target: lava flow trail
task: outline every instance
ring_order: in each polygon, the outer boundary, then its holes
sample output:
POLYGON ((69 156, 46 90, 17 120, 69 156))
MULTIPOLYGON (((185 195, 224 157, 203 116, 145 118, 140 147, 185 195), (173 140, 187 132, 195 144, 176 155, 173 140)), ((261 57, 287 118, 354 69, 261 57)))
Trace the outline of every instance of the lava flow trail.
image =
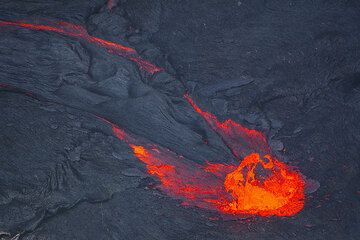
POLYGON ((304 183, 299 173, 269 155, 261 157, 258 153, 254 152, 244 157, 239 166, 217 163, 207 163, 203 165, 188 161, 182 157, 165 148, 142 141, 128 134, 113 123, 103 119, 112 126, 113 133, 121 140, 126 142, 131 148, 135 156, 146 165, 149 174, 157 177, 161 183, 160 187, 164 192, 173 197, 182 199, 184 204, 218 211, 229 214, 253 214, 265 216, 273 215, 282 216, 290 216, 298 212, 303 208, 304 191, 304 183))
POLYGON ((7 21, 0 21, 0 26, 13 26, 25 28, 35 30, 55 32, 61 34, 73 37, 77 37, 82 39, 88 42, 96 44, 107 49, 110 53, 125 57, 133 62, 137 63, 140 68, 152 74, 161 71, 162 69, 148 62, 141 58, 133 48, 127 47, 117 43, 112 42, 93 36, 91 36, 83 26, 78 25, 62 21, 51 23, 47 25, 32 23, 13 22, 7 21))
POLYGON ((231 167, 224 173, 225 166, 217 163, 217 168, 213 169, 213 174, 219 174, 219 168, 223 174, 225 190, 231 194, 231 200, 225 204, 222 202, 216 202, 224 212, 241 213, 264 215, 290 216, 302 210, 304 203, 304 189, 305 183, 300 173, 273 157, 265 135, 259 131, 247 128, 229 119, 223 122, 219 121, 214 114, 203 111, 200 107, 196 105, 192 98, 187 93, 184 97, 190 104, 205 120, 209 125, 221 138, 231 151, 236 158, 240 161, 240 165, 233 172, 231 167))
MULTIPOLYGON (((223 122, 219 121, 216 116, 200 109, 189 95, 183 95, 193 108, 221 138, 239 162, 239 165, 229 165, 218 163, 209 163, 202 165, 190 162, 167 149, 138 139, 131 136, 114 124, 107 121, 112 127, 114 134, 121 140, 126 142, 132 149, 134 154, 138 159, 146 164, 149 173, 159 178, 161 182, 161 189, 171 196, 181 198, 184 203, 204 208, 217 210, 223 213, 240 214, 253 214, 265 216, 273 215, 282 216, 290 216, 300 211, 304 205, 304 182, 300 173, 275 158, 272 154, 265 135, 258 131, 249 129, 229 119, 223 122)), ((141 58, 134 49, 89 35, 85 28, 70 23, 60 22, 50 25, 46 25, 0 21, 0 26, 7 25, 45 31, 49 31, 80 38, 105 48, 111 53, 124 57, 135 62, 144 70, 152 74, 161 71, 162 69, 141 58)))

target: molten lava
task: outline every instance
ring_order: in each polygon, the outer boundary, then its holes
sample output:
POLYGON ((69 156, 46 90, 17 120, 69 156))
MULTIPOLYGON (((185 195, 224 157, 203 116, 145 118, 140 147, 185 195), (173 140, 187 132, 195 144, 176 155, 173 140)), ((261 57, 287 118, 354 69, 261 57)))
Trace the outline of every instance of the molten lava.
POLYGON ((228 193, 229 191, 233 198, 229 203, 221 208, 226 212, 239 213, 256 214, 265 216, 268 215, 289 216, 298 212, 303 208, 304 192, 304 182, 299 173, 291 170, 284 164, 268 155, 261 159, 258 153, 252 153, 244 158, 236 170, 227 174, 223 185, 228 193), (256 168, 260 166, 264 171, 269 170, 268 175, 262 175, 256 172, 256 168))
MULTIPOLYGON (((222 139, 234 155, 241 163, 235 170, 228 173, 225 178, 224 184, 225 190, 231 194, 232 199, 224 205, 219 201, 220 207, 225 212, 267 215, 290 216, 300 211, 304 205, 304 188, 305 184, 300 173, 290 168, 285 164, 272 157, 269 145, 264 134, 258 131, 249 129, 229 119, 223 122, 219 121, 215 115, 204 111, 200 109, 189 95, 185 93, 184 97, 190 104, 205 120, 209 125, 222 139)), ((217 164, 216 168, 210 167, 212 173, 217 174, 224 171, 224 166, 217 164)), ((207 166, 206 170, 210 169, 207 166)))
POLYGON ((206 112, 200 109, 200 107, 196 105, 192 98, 187 94, 185 94, 184 97, 190 104, 194 109, 197 112, 203 117, 208 124, 215 132, 219 134, 222 139, 232 152, 235 157, 240 158, 244 157, 253 152, 257 152, 261 154, 271 154, 270 148, 267 142, 266 137, 263 133, 252 129, 249 129, 229 119, 223 122, 219 121, 214 114, 206 112))
POLYGON ((91 36, 83 26, 77 25, 70 23, 61 21, 53 23, 49 23, 49 25, 29 23, 14 22, 6 21, 0 21, 0 26, 13 26, 26 28, 34 30, 48 31, 66 35, 74 37, 78 37, 88 42, 96 44, 107 49, 110 53, 124 57, 138 64, 139 67, 153 74, 157 72, 162 71, 162 69, 141 58, 133 48, 127 47, 117 43, 112 42, 93 36, 91 36))
MULTIPOLYGON (((171 196, 182 199, 184 204, 215 210, 225 213, 236 214, 253 214, 265 216, 273 215, 282 216, 290 216, 300 211, 304 205, 304 182, 300 173, 273 157, 265 135, 258 131, 249 129, 229 119, 223 122, 219 121, 216 116, 200 109, 189 95, 184 95, 184 97, 196 111, 222 139, 225 144, 239 162, 238 164, 207 163, 203 166, 187 160, 165 148, 144 141, 131 136, 114 124, 106 120, 110 124, 115 135, 121 140, 126 142, 132 150, 134 155, 145 164, 149 173, 160 180, 162 190, 171 196)), ((83 39, 106 49, 111 53, 124 57, 138 64, 140 68, 152 74, 161 71, 162 69, 141 58, 134 49, 89 35, 85 28, 71 23, 59 22, 48 25, 0 21, 0 26, 8 25, 27 28, 35 30, 49 31, 83 39)), ((0 88, 6 88, 6 85, 0 85, 0 88)))
POLYGON ((239 165, 215 163, 206 163, 205 167, 188 161, 166 149, 154 145, 138 144, 138 140, 130 137, 112 123, 114 133, 122 140, 126 141, 133 150, 135 156, 146 164, 149 173, 159 178, 161 182, 161 189, 168 193, 169 195, 183 199, 184 204, 193 205, 204 208, 217 210, 223 213, 236 214, 246 214, 266 216, 274 215, 281 216, 290 216, 302 210, 304 203, 304 188, 305 184, 300 173, 273 157, 264 134, 258 131, 249 129, 229 119, 223 122, 219 121, 216 116, 200 109, 188 94, 185 98, 191 105, 197 111, 220 137, 239 161, 239 165))
POLYGON ((183 204, 190 205, 213 210, 217 210, 223 213, 234 214, 253 214, 265 216, 273 215, 282 216, 290 216, 298 212, 303 208, 304 202, 304 181, 299 173, 269 155, 265 155, 262 159, 258 153, 252 153, 243 158, 238 166, 218 163, 211 163, 207 162, 205 166, 190 162, 167 149, 153 144, 144 143, 126 133, 117 126, 109 122, 112 126, 114 134, 121 140, 125 141, 131 148, 135 156, 147 166, 148 173, 155 176, 160 180, 161 184, 160 188, 169 195, 183 200, 183 204))

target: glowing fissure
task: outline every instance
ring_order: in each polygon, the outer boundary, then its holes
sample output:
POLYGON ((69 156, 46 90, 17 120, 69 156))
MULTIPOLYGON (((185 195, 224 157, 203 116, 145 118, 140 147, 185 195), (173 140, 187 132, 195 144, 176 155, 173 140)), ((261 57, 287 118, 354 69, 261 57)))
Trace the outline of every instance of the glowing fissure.
MULTIPOLYGON (((273 157, 265 135, 258 131, 249 129, 229 119, 223 122, 219 121, 214 114, 203 111, 187 93, 184 97, 196 112, 200 114, 214 131, 218 134, 239 162, 239 165, 207 162, 204 166, 188 161, 165 148, 141 141, 131 136, 114 124, 105 120, 110 124, 115 135, 130 146, 135 156, 146 165, 148 173, 160 179, 162 190, 171 196, 181 198, 183 203, 209 209, 217 210, 223 213, 240 214, 253 214, 265 216, 273 215, 282 216, 290 216, 300 211, 304 205, 304 182, 300 173, 273 157)), ((152 74, 162 70, 162 69, 141 58, 134 49, 89 35, 85 28, 70 23, 60 22, 50 25, 45 25, 0 21, 0 25, 9 25, 37 30, 50 31, 74 37, 78 37, 107 49, 110 53, 125 57, 134 62, 142 69, 152 74)))
POLYGON ((8 25, 13 26, 26 28, 34 30, 47 31, 54 32, 65 35, 80 38, 88 42, 96 44, 107 49, 110 53, 125 57, 130 60, 136 63, 140 68, 145 70, 153 74, 157 72, 162 71, 162 69, 141 58, 133 48, 127 47, 120 44, 108 41, 97 37, 91 36, 83 26, 77 25, 70 23, 62 21, 56 22, 49 25, 36 24, 32 23, 27 23, 4 21, 0 21, 0 26, 4 26, 8 25))
POLYGON ((157 67, 149 62, 140 57, 131 57, 130 60, 137 63, 140 68, 141 69, 146 71, 152 74, 153 74, 162 70, 162 69, 157 67))
POLYGON ((214 114, 206 112, 200 109, 189 95, 185 93, 184 98, 186 99, 196 112, 200 114, 214 131, 218 133, 226 144, 231 150, 234 155, 238 158, 244 157, 255 150, 262 154, 270 154, 270 148, 267 142, 266 137, 263 133, 252 129, 249 129, 229 119, 223 122, 219 121, 214 114))

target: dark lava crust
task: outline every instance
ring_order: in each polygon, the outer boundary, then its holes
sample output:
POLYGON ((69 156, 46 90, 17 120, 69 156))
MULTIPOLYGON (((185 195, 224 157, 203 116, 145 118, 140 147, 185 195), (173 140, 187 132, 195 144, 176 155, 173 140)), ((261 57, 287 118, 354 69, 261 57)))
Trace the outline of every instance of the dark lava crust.
POLYGON ((165 70, 154 75, 144 72, 134 63, 123 57, 114 55, 100 47, 77 38, 56 33, 9 26, 0 26, 0 239, 147 239, 293 239, 360 239, 360 190, 359 186, 360 132, 360 1, 352 1, 208 0, 177 1, 173 0, 117 0, 40 1, 0 0, 0 20, 22 22, 65 21, 84 26, 91 35, 134 48, 144 58, 165 70), (241 218, 181 205, 181 201, 171 198, 157 189, 159 181, 147 174, 144 164, 137 159, 127 145, 115 138, 111 130, 98 116, 108 119, 130 132, 173 151, 191 161, 202 163, 210 159, 225 163, 234 161, 232 154, 221 140, 193 110, 182 97, 187 90, 202 107, 222 119, 230 118, 249 127, 263 131, 267 135, 273 150, 281 159, 298 168, 306 176, 319 182, 321 188, 307 195, 304 210, 290 218, 266 217, 241 218))

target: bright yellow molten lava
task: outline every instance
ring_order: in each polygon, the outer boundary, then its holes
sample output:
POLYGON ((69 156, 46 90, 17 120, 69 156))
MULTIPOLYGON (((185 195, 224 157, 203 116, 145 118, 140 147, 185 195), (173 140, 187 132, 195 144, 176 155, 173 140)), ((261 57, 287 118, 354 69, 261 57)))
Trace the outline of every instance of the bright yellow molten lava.
POLYGON ((264 215, 268 215, 289 216, 299 211, 303 208, 304 192, 303 194, 304 183, 299 173, 291 170, 285 164, 273 159, 267 154, 262 161, 258 153, 252 153, 243 159, 237 169, 226 176, 224 183, 225 189, 232 195, 233 199, 226 205, 221 208, 224 212, 242 213, 264 215), (262 171, 262 174, 257 173, 257 171, 262 171))

